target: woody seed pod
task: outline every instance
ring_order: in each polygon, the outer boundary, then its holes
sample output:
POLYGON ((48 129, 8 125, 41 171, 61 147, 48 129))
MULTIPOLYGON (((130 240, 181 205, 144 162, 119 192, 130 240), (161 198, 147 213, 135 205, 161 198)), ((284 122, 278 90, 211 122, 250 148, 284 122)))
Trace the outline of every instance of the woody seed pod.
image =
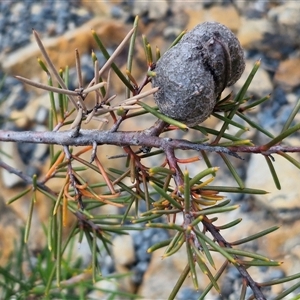
POLYGON ((160 87, 159 91, 154 94, 155 101, 162 113, 191 127, 203 122, 212 112, 217 100, 226 86, 230 86, 238 80, 244 71, 245 65, 243 51, 238 40, 230 30, 225 26, 215 22, 206 22, 196 26, 193 30, 185 34, 179 43, 167 51, 157 62, 155 69, 156 76, 152 78, 152 83, 153 87, 160 87))

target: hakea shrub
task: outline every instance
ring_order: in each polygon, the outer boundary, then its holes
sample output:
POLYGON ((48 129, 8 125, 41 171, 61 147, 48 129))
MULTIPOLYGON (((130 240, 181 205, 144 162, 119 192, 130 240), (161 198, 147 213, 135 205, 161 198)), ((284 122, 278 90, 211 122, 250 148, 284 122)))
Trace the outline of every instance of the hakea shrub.
MULTIPOLYGON (((91 31, 107 62, 101 67, 94 52, 91 60, 94 65, 94 77, 87 87, 83 86, 79 52, 75 51, 77 73, 79 85, 76 90, 68 90, 67 71, 57 71, 36 31, 33 34, 43 57, 37 60, 48 76, 48 84, 38 83, 16 75, 21 81, 49 92, 51 104, 48 132, 22 132, 0 131, 0 141, 43 143, 50 145, 50 165, 47 174, 32 178, 0 161, 1 167, 21 177, 29 186, 24 192, 11 199, 8 203, 16 201, 26 194, 41 191, 54 203, 49 210, 48 247, 52 252, 53 265, 42 291, 46 296, 61 283, 62 256, 70 241, 78 237, 79 241, 85 236, 90 246, 92 255, 92 281, 101 280, 101 267, 97 263, 97 256, 100 251, 99 242, 109 251, 111 234, 124 234, 129 230, 142 230, 151 227, 166 229, 173 233, 171 237, 150 247, 148 252, 165 247, 164 257, 174 254, 184 245, 187 255, 186 267, 170 293, 169 299, 174 299, 184 280, 190 273, 195 289, 199 288, 198 279, 200 271, 209 278, 210 283, 198 299, 203 299, 212 288, 221 293, 219 282, 228 265, 235 266, 241 277, 241 294, 240 299, 244 299, 248 288, 252 290, 253 298, 266 299, 263 287, 298 278, 300 273, 291 278, 259 283, 249 275, 248 268, 258 266, 277 266, 281 264, 259 254, 240 250, 238 246, 263 236, 277 229, 277 225, 239 241, 229 242, 222 236, 222 230, 238 225, 242 219, 230 220, 227 224, 216 225, 217 215, 237 209, 238 205, 231 205, 225 193, 264 194, 263 190, 246 187, 230 159, 241 159, 240 153, 259 153, 265 157, 276 185, 278 180, 270 155, 280 154, 299 168, 300 164, 286 153, 300 150, 279 144, 288 136, 300 129, 300 124, 290 126, 299 108, 299 102, 278 137, 274 136, 248 117, 246 112, 266 101, 268 96, 252 102, 245 96, 252 79, 259 67, 258 61, 240 91, 234 96, 230 94, 222 98, 223 89, 237 82, 244 70, 245 64, 242 49, 237 39, 229 29, 219 23, 209 22, 198 25, 188 33, 183 32, 174 42, 166 53, 161 56, 158 48, 153 58, 152 48, 145 36, 142 37, 147 65, 145 76, 139 84, 132 74, 132 64, 134 60, 134 47, 137 37, 138 17, 133 28, 110 57, 95 31, 91 31), (126 163, 118 169, 102 162, 97 152, 103 145, 119 146, 126 163), (212 154, 221 157, 236 182, 236 186, 217 186, 212 183, 219 169, 210 162, 212 154), (236 116, 253 128, 265 134, 270 140, 266 145, 256 145, 242 135, 250 129, 232 119, 236 116), (146 114, 153 117, 153 125, 144 130, 126 130, 126 121, 146 114), (115 72, 124 85, 126 97, 122 100, 110 94, 111 72, 115 72), (114 62, 115 58, 129 44, 127 69, 124 74, 114 62), (167 135, 171 132, 188 130, 197 133, 197 141, 172 138, 167 135), (125 208, 123 214, 101 215, 97 209, 105 205, 111 205, 125 208), (188 167, 201 157, 207 166, 193 176, 189 176, 188 167), (75 216, 72 227, 66 239, 62 240, 62 230, 67 221, 67 211, 75 216), (216 118, 223 123, 219 130, 205 126, 201 123, 210 116, 216 118), (93 171, 96 178, 101 175, 102 180, 92 184, 81 172, 86 169, 93 171), (199 154, 182 159, 177 157, 175 150, 195 150, 199 154), (47 185, 52 178, 61 178, 61 189, 56 192, 47 185), (211 252, 217 252, 223 259, 223 265, 216 266, 211 252), (152 94, 158 107, 149 105, 144 99, 152 94), (139 214, 138 209, 140 201, 145 201, 147 210, 139 214), (93 129, 84 129, 85 124, 92 121, 98 125, 93 129), (238 129, 236 136, 227 132, 229 126, 238 129), (141 227, 126 225, 128 222, 146 224, 141 227), (88 95, 94 99, 94 103, 85 103, 88 95), (143 88, 151 83, 153 87, 144 93, 143 88), (56 152, 53 145, 62 145, 61 151, 56 152), (82 154, 90 152, 89 160, 83 159, 82 154), (136 209, 136 215, 130 211, 134 205, 136 209), (58 93, 58 103, 53 95, 58 93)), ((26 242, 29 235, 31 220, 29 215, 25 233, 26 242)), ((36 293, 34 288, 27 295, 36 293)), ((31 215, 34 209, 32 201, 31 215)))

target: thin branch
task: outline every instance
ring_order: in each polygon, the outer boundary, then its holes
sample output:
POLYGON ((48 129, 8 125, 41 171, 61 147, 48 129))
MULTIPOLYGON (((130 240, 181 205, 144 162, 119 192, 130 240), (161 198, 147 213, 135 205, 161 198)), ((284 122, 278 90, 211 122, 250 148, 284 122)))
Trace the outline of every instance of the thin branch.
POLYGON ((81 129, 76 137, 73 136, 73 130, 69 130, 58 132, 50 132, 46 131, 42 132, 29 131, 15 132, 17 131, 4 130, 0 131, 0 141, 9 142, 21 142, 45 144, 52 144, 70 146, 81 146, 92 145, 95 141, 98 145, 103 144, 122 146, 140 146, 157 148, 165 150, 165 149, 169 148, 185 150, 191 150, 223 153, 240 158, 236 153, 257 153, 267 155, 275 154, 280 152, 291 153, 300 152, 300 147, 277 145, 272 147, 265 151, 259 146, 251 146, 247 147, 243 146, 230 147, 214 146, 207 143, 194 143, 187 140, 166 138, 149 135, 149 131, 121 131, 117 132, 93 130, 87 130, 81 129))
POLYGON ((157 87, 153 88, 149 90, 142 93, 136 95, 123 101, 121 104, 127 104, 125 105, 131 104, 135 104, 137 101, 138 100, 146 97, 153 94, 159 90, 159 89, 160 88, 157 87))
MULTIPOLYGON (((9 173, 14 174, 22 179, 25 183, 30 185, 33 184, 33 179, 32 177, 25 174, 21 171, 10 166, 1 160, 0 161, 0 167, 8 171, 9 173)), ((36 184, 37 186, 53 196, 57 197, 57 193, 56 193, 44 184, 44 183, 37 181, 36 184)))
POLYGON ((174 176, 173 176, 177 186, 183 186, 184 184, 183 179, 183 175, 177 163, 177 160, 175 156, 174 149, 170 147, 167 147, 167 148, 165 151, 166 156, 170 169, 176 171, 174 176))
POLYGON ((76 65, 76 69, 77 73, 78 81, 79 88, 83 88, 83 80, 81 68, 81 64, 80 57, 78 49, 75 49, 75 55, 76 65))
POLYGON ((83 94, 87 94, 100 88, 105 86, 106 85, 108 84, 105 82, 101 82, 99 83, 98 83, 88 88, 87 88, 82 91, 83 94))
MULTIPOLYGON (((265 296, 263 294, 258 284, 255 282, 247 271, 245 267, 241 265, 237 265, 235 266, 241 275, 245 280, 252 290, 254 295, 255 295, 255 299, 262 300, 266 300, 265 296)), ((221 247, 225 247, 232 248, 231 246, 224 238, 220 233, 218 229, 213 225, 207 217, 204 217, 203 224, 206 228, 212 235, 221 247)))

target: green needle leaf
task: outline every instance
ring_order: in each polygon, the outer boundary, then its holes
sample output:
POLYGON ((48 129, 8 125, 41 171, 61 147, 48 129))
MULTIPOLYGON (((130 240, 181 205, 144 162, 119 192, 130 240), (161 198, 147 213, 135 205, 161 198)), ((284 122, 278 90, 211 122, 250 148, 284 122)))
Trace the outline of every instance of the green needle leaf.
MULTIPOLYGON (((217 282, 217 281, 226 269, 228 265, 228 261, 225 261, 214 277, 215 282, 217 282)), ((199 299, 200 300, 204 300, 207 298, 205 298, 208 292, 212 289, 213 285, 212 282, 207 285, 207 286, 203 291, 199 299)))
POLYGON ((187 125, 184 124, 171 118, 164 115, 159 112, 155 109, 149 106, 143 102, 139 101, 136 103, 138 104, 144 108, 144 109, 158 118, 170 124, 178 127, 181 129, 186 129, 188 128, 187 125))
POLYGON ((299 162, 294 158, 288 154, 281 151, 276 154, 278 154, 285 158, 294 165, 298 168, 300 169, 300 162, 299 162))
POLYGON ((167 229, 176 230, 182 232, 184 231, 183 227, 173 223, 166 224, 164 223, 149 223, 144 226, 154 228, 167 229))
POLYGON ((189 183, 189 184, 191 188, 194 184, 199 183, 200 180, 204 177, 208 175, 211 175, 211 173, 214 177, 215 172, 219 170, 219 168, 217 167, 212 167, 207 169, 203 171, 202 171, 196 175, 191 179, 189 183))
MULTIPOLYGON (((247 251, 237 249, 229 248, 221 248, 223 249, 228 253, 233 255, 237 255, 247 257, 256 259, 262 261, 266 262, 270 262, 271 261, 268 257, 247 251)), ((212 249, 212 251, 216 251, 218 250, 212 249)), ((276 262, 277 264, 279 263, 277 262, 276 262)), ((280 266, 280 263, 279 264, 280 266)))
POLYGON ((53 222, 54 216, 51 214, 49 217, 48 224, 47 239, 48 247, 49 251, 52 251, 53 247, 53 239, 52 235, 53 229, 53 222))
POLYGON ((179 241, 183 239, 183 237, 184 233, 181 231, 177 231, 176 233, 167 247, 165 251, 165 253, 167 253, 174 248, 174 246, 178 244, 179 241))
POLYGON ((148 44, 146 45, 147 57, 148 64, 150 67, 153 63, 153 59, 152 50, 150 44, 148 44))
MULTIPOLYGON (((290 295, 292 292, 300 287, 300 282, 299 282, 295 284, 291 287, 287 289, 283 292, 278 295, 278 296, 273 299, 275 300, 286 299, 286 296, 290 295)), ((299 295, 294 298, 290 300, 297 300, 299 299, 299 295)))
POLYGON ((216 269, 215 264, 212 257, 210 252, 204 240, 199 236, 197 236, 197 239, 202 248, 203 251, 208 261, 213 268, 216 269))
POLYGON ((220 155, 227 166, 229 170, 235 179, 241 189, 243 189, 245 188, 244 184, 242 180, 235 169, 231 162, 228 158, 224 153, 219 153, 219 155, 220 155))
POLYGON ((162 216, 161 214, 152 214, 154 215, 144 217, 142 218, 137 219, 132 221, 133 224, 141 223, 153 220, 154 219, 158 218, 162 216))
POLYGON ((213 116, 221 120, 222 121, 227 121, 228 123, 229 124, 241 129, 245 131, 247 131, 250 129, 234 121, 223 116, 216 113, 212 113, 213 116))
POLYGON ((263 266, 272 267, 277 266, 277 267, 281 265, 282 263, 274 261, 264 261, 253 259, 255 260, 247 261, 243 260, 239 260, 239 261, 241 265, 249 267, 250 266, 263 266))
POLYGON ((217 283, 217 282, 207 266, 206 265, 197 255, 196 260, 200 268, 205 275, 207 275, 210 281, 218 293, 220 293, 220 289, 217 283))
POLYGON ((8 205, 21 198, 27 194, 31 191, 32 191, 32 187, 29 187, 23 191, 19 193, 15 196, 6 202, 7 206, 8 205))
POLYGON ((181 274, 177 281, 168 298, 168 300, 174 300, 176 296, 176 295, 186 279, 190 271, 190 267, 188 263, 185 268, 181 274))
POLYGON ((267 163, 272 176, 277 189, 280 190, 281 188, 280 182, 276 173, 275 169, 271 160, 270 157, 265 155, 264 157, 265 157, 267 163))
MULTIPOLYGON (((205 151, 201 150, 201 154, 205 163, 207 164, 205 165, 209 168, 212 168, 212 166, 211 162, 210 162, 208 157, 205 151)), ((212 173, 212 174, 215 178, 216 174, 216 173, 212 173)))
POLYGON ((162 174, 168 174, 173 175, 174 173, 175 172, 167 168, 161 167, 152 167, 154 168, 150 168, 149 171, 149 175, 152 176, 155 174, 159 173, 162 174))
POLYGON ((36 203, 35 193, 34 193, 31 199, 29 211, 25 228, 24 241, 26 243, 28 242, 28 238, 31 226, 31 224, 33 212, 35 201, 36 203))
MULTIPOLYGON (((129 81, 126 77, 116 65, 114 62, 111 62, 111 67, 120 79, 130 91, 134 92, 134 90, 132 86, 129 81)), ((100 39, 94 30, 92 30, 92 34, 99 48, 107 60, 108 63, 111 57, 100 39)), ((134 28, 125 38, 123 42, 126 42, 127 39, 131 38, 132 34, 136 31, 136 28, 134 28)), ((120 47, 120 51, 114 51, 117 52, 121 51, 122 47, 120 47)), ((115 56, 115 52, 113 55, 115 56)))
POLYGON ((261 104, 270 99, 270 95, 268 95, 258 100, 254 101, 250 104, 246 105, 242 107, 241 106, 241 111, 245 111, 255 107, 256 106, 260 105, 261 104))
POLYGON ((240 218, 238 219, 223 225, 219 226, 216 227, 220 230, 222 230, 227 229, 232 227, 236 225, 242 221, 242 218, 240 218))
POLYGON ((300 279, 300 273, 296 273, 296 274, 284 277, 284 278, 275 279, 273 280, 261 283, 259 285, 263 287, 266 286, 270 286, 283 283, 296 279, 300 279))
MULTIPOLYGON (((237 141, 242 140, 238 137, 227 133, 223 133, 222 136, 222 138, 225 138, 232 141, 237 141)), ((205 130, 208 134, 211 134, 217 136, 220 132, 217 130, 210 128, 206 127, 202 127, 204 131, 205 130)), ((217 142, 214 143, 217 144, 217 142)))
POLYGON ((127 66, 126 68, 131 72, 132 70, 132 65, 133 59, 134 49, 136 38, 138 26, 139 18, 139 16, 136 16, 133 25, 134 31, 131 37, 128 51, 127 66))
POLYGON ((283 127, 281 132, 283 133, 284 132, 289 128, 295 117, 299 111, 300 107, 300 99, 299 99, 290 115, 288 119, 283 127))
POLYGON ((197 276, 195 268, 195 262, 193 253, 191 247, 190 242, 186 242, 186 249, 188 260, 188 261, 190 268, 191 275, 193 283, 195 289, 198 290, 199 287, 198 284, 197 276))
MULTIPOLYGON (((243 86, 240 90, 236 96, 234 100, 235 103, 240 104, 242 103, 245 95, 253 78, 257 71, 260 65, 260 61, 257 61, 254 66, 251 72, 248 77, 243 86)), ((228 127, 229 124, 228 121, 225 121, 222 126, 214 142, 216 144, 218 143, 223 136, 228 127)), ((230 121, 236 113, 239 107, 237 104, 236 106, 234 106, 230 112, 227 117, 230 121)))
POLYGON ((247 91, 254 77, 260 66, 260 61, 261 60, 257 61, 256 62, 253 67, 253 68, 250 73, 242 88, 241 88, 239 92, 236 96, 234 100, 236 102, 242 103, 240 102, 242 102, 247 91))
POLYGON ((258 130, 266 135, 271 138, 274 138, 273 134, 272 134, 268 131, 258 124, 251 120, 252 119, 248 117, 242 113, 238 112, 235 114, 238 116, 246 122, 252 127, 258 130))
POLYGON ((156 183, 150 182, 150 184, 161 196, 167 200, 175 207, 181 210, 182 210, 182 206, 174 199, 168 194, 167 194, 165 190, 155 184, 156 183))
POLYGON ((255 145, 250 141, 252 140, 246 139, 244 140, 235 141, 227 142, 223 142, 218 144, 218 146, 223 146, 227 147, 234 146, 240 146, 244 145, 253 146, 255 145))
POLYGON ((147 253, 153 253, 155 250, 168 246, 172 240, 172 238, 169 239, 164 241, 162 241, 157 243, 153 245, 149 248, 148 247, 147 253))
POLYGON ((183 175, 184 177, 184 196, 185 212, 188 213, 190 212, 191 206, 190 208, 191 203, 190 198, 191 197, 190 192, 189 174, 187 170, 185 170, 183 175))
POLYGON ((221 202, 214 206, 214 208, 217 207, 223 207, 230 203, 232 201, 229 199, 226 200, 221 202))
POLYGON ((155 51, 156 57, 156 61, 158 61, 159 60, 161 56, 160 50, 156 45, 156 53, 155 51))
POLYGON ((50 75, 50 74, 48 70, 48 69, 43 61, 39 58, 37 59, 40 66, 41 66, 42 70, 46 72, 49 77, 50 75))
POLYGON ((218 186, 205 186, 201 189, 206 190, 212 190, 221 192, 234 193, 253 194, 259 194, 261 195, 269 193, 267 192, 259 189, 245 188, 242 189, 238 187, 234 187, 218 186))
POLYGON ((199 216, 204 215, 206 215, 220 213, 234 210, 240 207, 238 206, 240 205, 233 205, 235 206, 222 207, 218 207, 218 206, 210 208, 204 209, 201 211, 195 213, 195 215, 199 216))
POLYGON ((271 141, 263 146, 262 145, 262 150, 266 151, 273 146, 279 143, 284 139, 299 130, 300 130, 300 123, 293 126, 286 130, 276 137, 271 141))
POLYGON ((169 49, 176 45, 181 39, 185 34, 186 32, 186 30, 185 30, 181 32, 172 43, 169 48, 169 49))
POLYGON ((274 226, 272 227, 267 229, 250 236, 247 237, 234 242, 229 243, 232 245, 240 245, 248 242, 259 238, 268 234, 280 228, 278 227, 280 226, 274 226))
POLYGON ((200 215, 200 216, 196 218, 191 222, 190 227, 194 227, 195 226, 203 220, 203 215, 200 215))
POLYGON ((92 280, 94 284, 96 281, 96 274, 97 258, 97 236, 95 230, 93 230, 92 247, 92 280))
POLYGON ((56 271, 56 280, 58 288, 60 286, 61 276, 62 258, 62 233, 63 229, 62 218, 62 205, 59 210, 59 212, 56 216, 57 220, 57 230, 55 233, 57 239, 56 244, 57 245, 56 252, 56 266, 57 264, 56 271))
POLYGON ((182 234, 175 245, 172 248, 168 247, 168 248, 165 252, 163 256, 163 258, 168 257, 172 255, 178 251, 184 243, 185 241, 184 235, 182 234))
POLYGON ((237 264, 237 261, 227 252, 227 248, 223 248, 218 245, 209 238, 203 233, 199 231, 194 228, 195 229, 193 229, 196 234, 199 238, 201 240, 202 240, 211 246, 213 249, 221 254, 232 263, 235 265, 237 264))

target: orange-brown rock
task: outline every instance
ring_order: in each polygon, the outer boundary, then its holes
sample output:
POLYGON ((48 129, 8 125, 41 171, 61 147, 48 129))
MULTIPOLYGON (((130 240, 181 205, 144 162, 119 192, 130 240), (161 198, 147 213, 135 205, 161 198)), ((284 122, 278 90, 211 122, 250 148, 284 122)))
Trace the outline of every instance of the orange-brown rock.
MULTIPOLYGON (((40 36, 49 56, 57 69, 75 65, 75 49, 77 48, 80 53, 91 52, 92 49, 99 49, 92 35, 91 30, 95 30, 98 35, 105 46, 114 48, 118 46, 128 32, 129 28, 118 22, 101 18, 95 18, 78 28, 67 32, 62 36, 54 38, 50 38, 44 39, 40 36)), ((33 78, 40 80, 42 74, 45 74, 37 62, 37 58, 43 58, 36 43, 32 43, 32 44, 9 55, 3 60, 2 66, 5 72, 9 74, 22 76, 28 78, 33 78)))
POLYGON ((300 85, 300 68, 299 70, 300 62, 300 58, 291 58, 284 61, 280 62, 279 66, 275 74, 275 76, 274 80, 284 88, 287 90, 291 90, 295 88, 300 85))
POLYGON ((272 32, 272 23, 265 19, 250 19, 243 17, 241 20, 240 28, 238 32, 237 36, 243 48, 247 49, 251 48, 262 40, 265 33, 268 32, 272 32))
POLYGON ((240 28, 240 17, 237 12, 233 6, 213 6, 212 8, 205 10, 195 10, 191 8, 187 8, 185 11, 189 18, 187 29, 191 29, 200 23, 207 21, 215 21, 220 23, 226 26, 234 32, 237 33, 240 28))

